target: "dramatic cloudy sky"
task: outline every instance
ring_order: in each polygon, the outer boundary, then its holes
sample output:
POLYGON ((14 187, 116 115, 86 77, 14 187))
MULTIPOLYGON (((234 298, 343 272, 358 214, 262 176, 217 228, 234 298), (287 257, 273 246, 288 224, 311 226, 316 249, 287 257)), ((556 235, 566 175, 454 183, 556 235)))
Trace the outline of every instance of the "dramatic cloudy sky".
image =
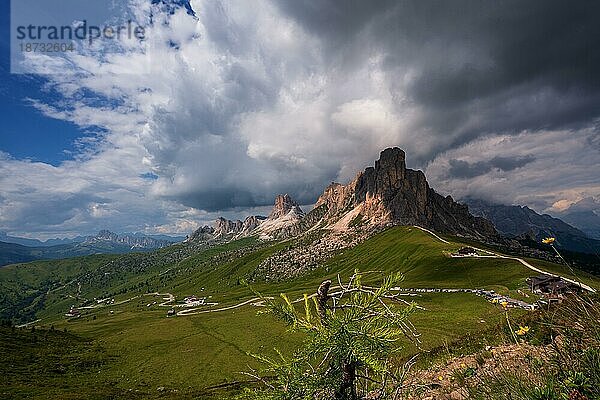
MULTIPOLYGON (((459 199, 470 196, 506 203, 530 205, 534 210, 559 214, 573 207, 600 210, 600 3, 555 1, 439 1, 263 0, 191 0, 192 12, 184 7, 168 10, 143 0, 133 0, 129 11, 147 26, 145 42, 126 41, 107 51, 83 47, 61 59, 28 54, 26 64, 44 75, 9 74, 8 44, 3 42, 0 141, 0 230, 35 237, 67 236, 104 229, 185 234, 218 215, 239 216, 266 211, 277 193, 288 192, 302 204, 312 204, 329 181, 347 181, 376 158, 380 150, 391 145, 406 149, 409 167, 424 169, 433 188, 459 199)), ((2 23, 8 26, 8 10, 3 10, 2 23)))

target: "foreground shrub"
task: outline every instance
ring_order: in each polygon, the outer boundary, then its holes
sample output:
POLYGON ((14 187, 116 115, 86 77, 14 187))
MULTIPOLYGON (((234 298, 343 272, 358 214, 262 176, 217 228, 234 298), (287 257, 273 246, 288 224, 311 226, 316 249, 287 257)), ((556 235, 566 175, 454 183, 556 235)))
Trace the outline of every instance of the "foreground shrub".
POLYGON ((399 395, 402 379, 402 369, 393 366, 391 357, 399 347, 398 341, 404 338, 415 339, 417 336, 408 318, 417 305, 405 302, 389 292, 401 279, 400 275, 391 276, 385 279, 379 288, 364 286, 361 282, 362 275, 356 272, 346 284, 339 282, 339 286, 331 287, 331 281, 324 281, 313 296, 304 295, 304 309, 300 313, 286 295, 282 294, 280 301, 262 297, 268 311, 286 323, 292 331, 302 332, 306 335, 302 345, 289 359, 280 354, 276 360, 265 356, 254 356, 266 366, 264 370, 246 373, 264 384, 264 389, 249 391, 242 397, 257 399, 321 399, 354 400, 369 397, 375 399, 395 398, 399 395), (264 376, 275 376, 269 380, 264 376))

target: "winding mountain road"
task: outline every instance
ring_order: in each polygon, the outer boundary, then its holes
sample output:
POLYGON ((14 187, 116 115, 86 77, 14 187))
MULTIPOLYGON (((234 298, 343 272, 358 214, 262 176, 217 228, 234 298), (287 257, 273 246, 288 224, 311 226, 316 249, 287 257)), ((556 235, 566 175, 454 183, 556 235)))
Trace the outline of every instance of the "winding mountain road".
MULTIPOLYGON (((528 262, 518 257, 513 257, 474 247, 472 248, 487 255, 474 255, 469 257, 480 258, 491 258, 508 259, 516 261, 528 268, 538 273, 558 277, 564 280, 577 285, 590 292, 596 292, 595 289, 581 282, 559 275, 548 272, 534 266, 528 262)), ((190 308, 176 312, 176 316, 186 316, 233 310, 251 304, 258 307, 263 306, 262 299, 273 299, 273 297, 267 297, 263 298, 255 297, 233 305, 219 308, 211 308, 207 309, 208 306, 215 305, 215 303, 209 303, 201 307, 190 308)), ((176 297, 170 293, 157 293, 148 293, 145 295, 162 296, 164 301, 158 305, 162 307, 172 307, 176 297)), ((427 233, 445 244, 451 243, 430 230, 419 226, 413 226, 427 233)), ((292 304, 304 301, 304 297, 292 300, 292 304)), ((341 285, 331 286, 331 289, 340 289, 341 285)), ((307 297, 310 298, 316 296, 316 292, 307 297)), ((339 292, 335 292, 330 295, 336 295, 339 292)))
MULTIPOLYGON (((469 257, 480 258, 495 258, 508 259, 516 261, 520 263, 524 266, 538 273, 560 278, 568 282, 575 284, 584 289, 592 293, 596 293, 596 289, 593 288, 579 281, 572 279, 556 274, 545 271, 532 265, 528 262, 520 258, 516 257, 508 256, 497 253, 479 248, 473 247, 476 250, 488 254, 487 256, 474 255, 469 257)), ((449 244, 449 242, 428 229, 417 226, 413 226, 431 235, 444 243, 449 244)))

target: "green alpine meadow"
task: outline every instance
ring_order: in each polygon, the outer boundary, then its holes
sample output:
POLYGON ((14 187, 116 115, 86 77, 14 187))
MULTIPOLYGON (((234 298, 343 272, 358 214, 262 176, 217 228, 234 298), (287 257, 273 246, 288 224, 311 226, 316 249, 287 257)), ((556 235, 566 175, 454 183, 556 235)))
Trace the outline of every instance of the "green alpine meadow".
POLYGON ((600 8, 600 2, 456 0, 93 0, 8 0, 0 3, 0 196, 0 400, 600 400, 600 8))

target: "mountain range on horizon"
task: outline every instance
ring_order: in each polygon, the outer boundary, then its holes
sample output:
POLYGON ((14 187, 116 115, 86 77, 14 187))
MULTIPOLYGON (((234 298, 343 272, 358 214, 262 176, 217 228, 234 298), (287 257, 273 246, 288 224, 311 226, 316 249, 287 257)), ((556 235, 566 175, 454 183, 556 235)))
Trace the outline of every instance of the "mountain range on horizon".
POLYGON ((5 232, 0 231, 0 242, 19 244, 20 245, 30 247, 46 247, 84 242, 96 239, 107 235, 107 232, 113 239, 115 234, 119 239, 117 241, 133 242, 141 238, 150 238, 158 241, 177 242, 185 240, 185 236, 157 234, 146 234, 138 232, 127 232, 117 234, 105 229, 101 229, 96 235, 79 235, 71 238, 67 237, 59 237, 43 240, 10 235, 5 232))
POLYGON ((470 212, 474 215, 486 218, 491 221, 500 233, 508 237, 540 243, 543 238, 555 236, 558 246, 570 251, 597 255, 600 251, 600 241, 591 237, 585 232, 573 226, 558 218, 553 217, 547 214, 540 214, 526 206, 496 204, 478 199, 467 198, 463 200, 464 204, 468 205, 470 212))
POLYGON ((0 266, 16 263, 20 263, 43 259, 59 259, 96 254, 123 254, 138 251, 150 251, 162 248, 181 241, 186 238, 180 237, 171 237, 162 235, 124 234, 119 235, 107 230, 101 230, 95 235, 85 237, 81 236, 71 239, 52 239, 42 242, 38 240, 13 237, 3 234, 0 238, 0 266))
POLYGON ((568 211, 561 215, 560 219, 579 229, 591 238, 600 240, 600 215, 591 210, 578 210, 576 211, 568 211))

